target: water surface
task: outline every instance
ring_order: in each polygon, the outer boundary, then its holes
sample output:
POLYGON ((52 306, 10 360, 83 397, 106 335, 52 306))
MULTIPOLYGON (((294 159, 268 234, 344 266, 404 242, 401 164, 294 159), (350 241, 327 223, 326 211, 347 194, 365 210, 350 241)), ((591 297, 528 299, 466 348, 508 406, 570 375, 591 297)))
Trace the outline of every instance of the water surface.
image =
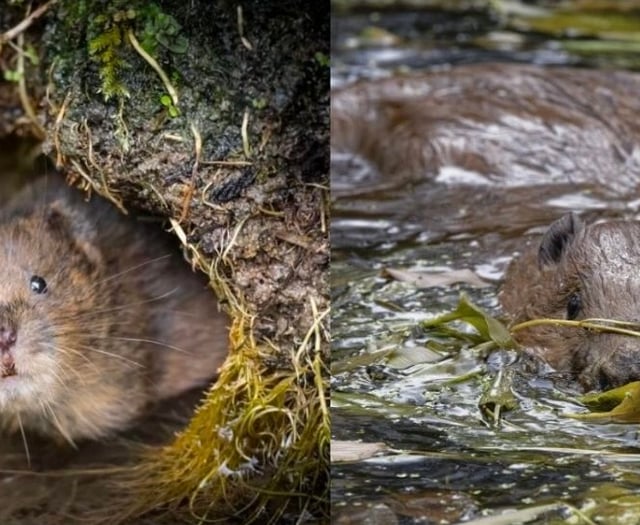
MULTIPOLYGON (((333 439, 385 444, 386 450, 370 458, 334 463, 332 470, 332 498, 335 523, 456 523, 551 504, 545 513, 529 515, 528 523, 575 523, 637 523, 640 518, 640 458, 636 425, 586 423, 567 416, 585 409, 575 400, 581 391, 571 380, 512 352, 481 353, 469 348, 453 352, 445 337, 436 340, 442 356, 398 370, 379 358, 351 366, 349 360, 390 349, 421 353, 434 337, 419 328, 421 320, 455 308, 462 291, 475 302, 500 317, 497 293, 507 264, 523 246, 523 239, 541 232, 550 221, 571 209, 591 220, 613 217, 637 218, 639 200, 635 183, 621 177, 607 185, 592 182, 543 184, 522 174, 522 184, 487 184, 480 173, 445 170, 439 180, 385 179, 367 159, 341 151, 332 156, 333 221, 332 226, 333 340, 332 419, 333 439), (469 269, 486 282, 486 287, 462 283, 422 289, 384 276, 385 267, 425 273, 469 269), (478 406, 487 384, 508 373, 517 405, 495 425, 478 406), (571 508, 582 509, 581 519, 571 508)), ((451 66, 471 63, 504 62, 598 68, 615 65, 633 68, 635 56, 626 49, 613 56, 610 49, 589 54, 574 52, 557 33, 514 29, 513 22, 484 9, 455 13, 434 9, 418 12, 401 11, 336 13, 333 24, 333 86, 340 91, 364 80, 384 79, 417 71, 441 71, 445 76, 451 66)), ((536 173, 552 172, 558 166, 537 164, 536 173)), ((522 139, 523 155, 536 144, 522 139)), ((586 42, 586 36, 577 32, 575 42, 586 42)))

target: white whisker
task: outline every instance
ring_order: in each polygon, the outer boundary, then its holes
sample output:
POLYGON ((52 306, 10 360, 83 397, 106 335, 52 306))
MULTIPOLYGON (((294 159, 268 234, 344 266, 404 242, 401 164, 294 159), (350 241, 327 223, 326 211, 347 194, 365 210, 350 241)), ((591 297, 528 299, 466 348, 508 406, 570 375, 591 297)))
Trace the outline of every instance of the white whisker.
POLYGON ((109 276, 95 283, 95 286, 101 285, 114 279, 121 276, 143 267, 154 263, 170 257, 173 255, 171 254, 166 254, 153 259, 152 259, 131 267, 118 273, 109 276))
POLYGON ((181 348, 156 340, 140 338, 121 337, 113 336, 106 336, 102 337, 96 337, 96 339, 109 340, 113 340, 133 342, 137 342, 153 344, 158 346, 165 347, 172 350, 188 355, 191 353, 181 348))
POLYGON ((138 362, 116 354, 103 350, 87 346, 79 345, 79 348, 89 351, 92 351, 100 354, 118 359, 122 361, 140 368, 147 368, 144 364, 138 362))
POLYGON ((31 467, 31 458, 29 448, 20 414, 18 411, 16 414, 17 415, 18 423, 26 455, 27 463, 29 470, 31 467))
POLYGON ((53 408, 50 403, 45 401, 45 407, 49 413, 52 421, 57 429, 64 438, 74 449, 78 449, 76 444, 69 434, 64 428, 58 419, 53 408))
POLYGON ((178 289, 177 287, 159 296, 146 300, 110 308, 99 310, 91 310, 75 316, 69 316, 62 318, 66 320, 82 320, 86 318, 91 318, 91 316, 98 314, 108 313, 146 304, 164 299, 170 296, 176 292, 178 289))

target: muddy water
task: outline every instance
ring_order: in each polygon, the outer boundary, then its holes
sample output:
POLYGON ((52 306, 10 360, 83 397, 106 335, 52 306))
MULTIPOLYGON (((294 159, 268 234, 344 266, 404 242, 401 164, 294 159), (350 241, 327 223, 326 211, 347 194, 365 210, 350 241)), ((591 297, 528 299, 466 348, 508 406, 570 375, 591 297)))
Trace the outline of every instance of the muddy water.
POLYGON ((388 349, 421 353, 433 337, 418 327, 419 321, 454 308, 462 291, 483 307, 499 316, 497 293, 505 267, 527 238, 540 233, 550 221, 571 209, 591 220, 612 217, 638 218, 640 175, 635 156, 640 138, 633 115, 640 115, 640 81, 636 76, 598 71, 529 69, 525 66, 470 66, 462 64, 502 61, 573 65, 600 65, 601 57, 584 58, 556 50, 547 40, 525 34, 498 53, 494 47, 451 44, 471 41, 501 28, 496 21, 479 12, 465 15, 434 12, 419 14, 396 13, 376 20, 394 37, 371 45, 355 45, 373 19, 365 15, 337 17, 334 23, 334 68, 332 177, 333 217, 332 229, 333 336, 332 422, 334 439, 384 444, 387 449, 366 460, 355 457, 332 464, 332 499, 335 523, 455 523, 508 512, 528 512, 526 523, 562 523, 571 515, 574 523, 637 523, 640 516, 640 454, 637 428, 633 425, 584 423, 566 415, 584 410, 576 400, 579 390, 573 382, 512 352, 447 351, 447 339, 438 339, 443 355, 403 368, 388 366, 382 358, 354 364, 352 359, 388 349), (420 272, 470 269, 489 285, 481 287, 464 283, 424 288, 382 277, 384 267, 420 272), (499 374, 510 374, 517 404, 496 426, 484 417, 478 404, 486 388, 499 374))

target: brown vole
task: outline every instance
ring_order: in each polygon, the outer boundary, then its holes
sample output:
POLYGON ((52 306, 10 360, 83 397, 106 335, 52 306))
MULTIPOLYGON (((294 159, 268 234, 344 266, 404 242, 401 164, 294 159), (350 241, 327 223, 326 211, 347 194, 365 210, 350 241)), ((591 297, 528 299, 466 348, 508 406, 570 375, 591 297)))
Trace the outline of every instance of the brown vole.
MULTIPOLYGON (((637 270, 640 259, 640 222, 623 220, 584 225, 575 214, 568 214, 554 222, 539 242, 524 252, 509 268, 501 294, 501 303, 516 323, 538 318, 576 319, 604 318, 633 323, 640 321, 640 275, 637 270)), ((607 389, 640 379, 640 345, 635 337, 555 325, 541 325, 518 334, 520 342, 540 352, 543 358, 558 370, 573 373, 586 389, 607 389)))
POLYGON ((640 121, 636 117, 640 111, 640 74, 619 71, 592 71, 574 68, 550 68, 528 65, 482 63, 456 66, 451 69, 392 76, 383 79, 365 80, 331 91, 331 140, 334 168, 346 163, 345 156, 354 164, 344 175, 357 178, 361 191, 398 184, 405 189, 408 182, 430 180, 452 185, 527 186, 534 184, 597 183, 609 193, 631 192, 640 180, 640 159, 634 146, 640 139, 640 121))
POLYGON ((191 271, 159 228, 143 225, 121 215, 107 202, 94 196, 88 203, 80 192, 66 186, 59 176, 48 176, 27 187, 0 211, 0 427, 13 431, 23 428, 70 441, 104 436, 126 427, 153 401, 173 396, 214 377, 227 352, 227 323, 205 281, 191 271))

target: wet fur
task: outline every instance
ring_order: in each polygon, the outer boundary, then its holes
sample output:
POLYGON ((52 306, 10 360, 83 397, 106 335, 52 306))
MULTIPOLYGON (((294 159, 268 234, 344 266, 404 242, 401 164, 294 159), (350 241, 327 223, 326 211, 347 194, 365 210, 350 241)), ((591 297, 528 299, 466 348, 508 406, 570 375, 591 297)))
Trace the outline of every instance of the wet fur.
MULTIPOLYGON (((569 299, 575 293, 580 297, 581 307, 576 319, 607 318, 633 322, 640 322, 640 273, 638 269, 640 258, 640 223, 632 221, 617 221, 583 226, 574 215, 567 215, 552 225, 542 240, 531 244, 510 266, 499 298, 514 324, 536 318, 551 318, 566 319, 569 299)), ((557 370, 573 373, 586 389, 606 389, 640 379, 640 343, 633 338, 611 334, 596 333, 588 330, 545 325, 523 331, 517 336, 520 343, 535 350, 557 370)))
POLYGON ((122 216, 108 203, 94 196, 88 204, 81 193, 68 187, 57 177, 50 176, 30 186, 3 209, 0 219, 0 324, 16 327, 18 335, 15 351, 15 361, 20 383, 17 388, 7 388, 5 379, 0 379, 0 425, 14 432, 20 427, 68 441, 105 436, 126 427, 155 401, 176 395, 213 377, 226 354, 226 322, 205 282, 190 270, 158 228, 143 225, 122 216), (37 295, 30 289, 29 280, 32 275, 42 276, 48 284, 48 293, 37 295))

